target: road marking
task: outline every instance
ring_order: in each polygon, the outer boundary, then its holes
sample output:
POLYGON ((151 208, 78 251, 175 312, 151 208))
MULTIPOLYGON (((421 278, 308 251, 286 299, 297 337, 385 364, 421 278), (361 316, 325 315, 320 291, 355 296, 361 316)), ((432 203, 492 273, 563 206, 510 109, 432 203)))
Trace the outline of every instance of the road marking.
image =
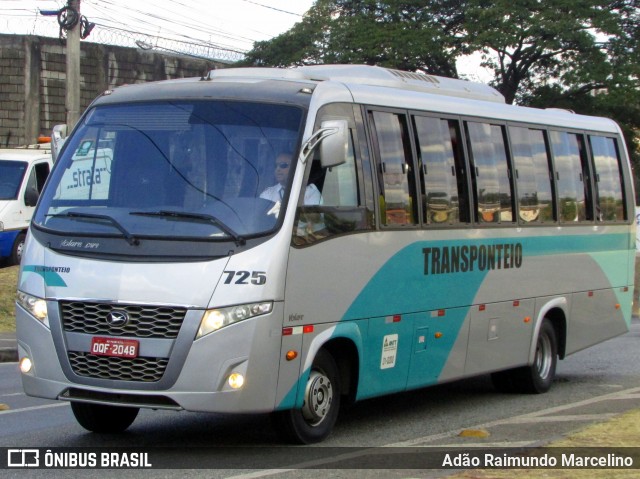
MULTIPOLYGON (((470 426, 475 429, 486 429, 492 427, 509 424, 515 424, 522 421, 536 419, 540 422, 546 421, 550 419, 544 417, 552 414, 562 412, 567 410, 610 400, 614 400, 626 398, 630 395, 634 395, 640 393, 640 387, 635 387, 629 389, 623 390, 584 400, 541 410, 526 414, 496 420, 481 424, 470 426)), ((425 436, 388 445, 392 447, 409 447, 444 439, 458 434, 459 430, 455 430, 433 435, 425 436)), ((552 420, 561 420, 562 416, 554 416, 552 420)), ((606 414, 601 415, 596 415, 599 419, 606 414)))
POLYGON ((14 393, 0 394, 0 397, 4 397, 19 396, 26 396, 26 394, 22 392, 23 393, 19 392, 18 393, 14 393))
POLYGON ((552 423, 562 422, 579 421, 596 421, 604 419, 610 419, 616 416, 616 413, 603 413, 601 414, 590 414, 568 415, 563 415, 543 417, 518 417, 511 419, 506 419, 503 424, 525 424, 551 422, 552 423))
POLYGON ((8 410, 4 411, 0 411, 0 417, 9 414, 25 412, 30 412, 30 411, 67 406, 68 406, 68 403, 57 403, 53 404, 49 404, 37 406, 28 407, 24 408, 8 410))

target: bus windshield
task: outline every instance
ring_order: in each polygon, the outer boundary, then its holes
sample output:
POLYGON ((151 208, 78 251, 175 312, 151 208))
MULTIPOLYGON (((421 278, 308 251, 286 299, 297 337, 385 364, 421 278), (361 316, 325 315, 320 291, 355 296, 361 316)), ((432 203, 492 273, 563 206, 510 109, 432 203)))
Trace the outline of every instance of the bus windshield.
POLYGON ((299 139, 304 111, 295 107, 271 104, 230 101, 170 101, 96 107, 87 114, 61 155, 34 219, 34 223, 51 231, 95 236, 123 234, 128 237, 202 239, 226 241, 268 233, 276 228, 281 200, 268 197, 263 193, 278 182, 287 183, 293 171, 293 166, 284 179, 276 175, 275 161, 283 156, 294 157, 299 139))
POLYGON ((26 162, 12 161, 0 161, 0 200, 13 200, 17 198, 18 193, 23 177, 28 165, 26 162))

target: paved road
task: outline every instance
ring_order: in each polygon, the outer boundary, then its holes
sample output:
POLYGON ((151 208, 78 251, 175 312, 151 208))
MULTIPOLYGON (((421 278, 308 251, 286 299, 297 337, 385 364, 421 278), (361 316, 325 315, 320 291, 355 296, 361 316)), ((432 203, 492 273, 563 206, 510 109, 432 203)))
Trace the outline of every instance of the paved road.
MULTIPOLYGON (((548 394, 527 396, 500 394, 494 391, 487 376, 422 390, 364 401, 343 412, 333 435, 319 447, 269 448, 277 443, 268 418, 263 416, 225 416, 209 414, 143 411, 130 430, 121 436, 88 434, 76 424, 67 404, 25 397, 22 393, 16 363, 0 364, 0 401, 10 408, 0 412, 0 446, 9 447, 182 447, 179 458, 192 468, 205 460, 198 448, 205 448, 209 461, 229 457, 215 455, 225 446, 239 447, 246 460, 237 464, 234 469, 194 470, 189 474, 198 477, 274 477, 281 478, 317 477, 318 471, 287 471, 270 469, 272 464, 293 465, 313 460, 313 467, 332 467, 331 461, 343 459, 342 465, 367 455, 381 456, 380 446, 441 446, 451 448, 455 446, 527 446, 544 444, 568 432, 640 406, 640 322, 634 321, 631 331, 625 335, 574 355, 559 364, 556 383, 548 394), (488 433, 487 437, 460 437, 462 430, 488 433), (246 462, 259 469, 241 469, 246 462), (377 449, 354 452, 352 447, 377 449)), ((398 470, 396 459, 390 458, 394 470, 368 471, 367 477, 437 477, 438 471, 423 471, 417 475, 405 470, 398 470)), ((322 473, 323 477, 362 477, 362 471, 331 469, 322 473)), ((152 477, 173 477, 176 472, 155 470, 152 477)), ((100 471, 83 471, 82 477, 101 477, 100 471)), ((68 471, 47 471, 57 477, 69 477, 68 471)), ((126 477, 143 477, 145 472, 131 472, 126 477)))

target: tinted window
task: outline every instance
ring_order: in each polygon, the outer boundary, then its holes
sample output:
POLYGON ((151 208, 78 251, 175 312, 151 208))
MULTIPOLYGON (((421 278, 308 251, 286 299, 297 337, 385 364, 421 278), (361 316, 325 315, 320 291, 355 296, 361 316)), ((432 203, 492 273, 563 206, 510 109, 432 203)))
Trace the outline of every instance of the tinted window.
POLYGON ((381 223, 387 225, 411 225, 417 222, 415 194, 415 179, 406 120, 406 116, 391 113, 379 112, 373 112, 372 116, 375 130, 375 139, 378 147, 379 159, 378 167, 381 196, 380 201, 381 223))
POLYGON ((518 195, 518 209, 520 220, 526 223, 536 223, 554 221, 553 198, 550 167, 550 160, 544 131, 518 127, 509 127, 518 195))
POLYGON ((416 137, 420 171, 420 175, 424 192, 423 203, 423 223, 434 225, 443 224, 452 224, 469 221, 465 169, 460 140, 460 133, 457 121, 444 119, 417 116, 413 118, 416 137))
POLYGON ((552 144, 554 165, 556 171, 557 191, 559 206, 560 221, 567 222, 587 221, 592 219, 589 190, 589 178, 587 164, 585 159, 581 136, 571 133, 552 131, 550 135, 552 144))
POLYGON ((467 127, 475 189, 474 193, 476 201, 476 221, 483 223, 511 222, 514 218, 513 213, 512 196, 508 160, 504 136, 504 127, 485 123, 468 122, 467 127))
POLYGON ((619 156, 614 139, 595 136, 589 137, 595 168, 596 178, 596 194, 597 214, 596 218, 600 221, 620 221, 626 219, 624 208, 624 201, 619 156))

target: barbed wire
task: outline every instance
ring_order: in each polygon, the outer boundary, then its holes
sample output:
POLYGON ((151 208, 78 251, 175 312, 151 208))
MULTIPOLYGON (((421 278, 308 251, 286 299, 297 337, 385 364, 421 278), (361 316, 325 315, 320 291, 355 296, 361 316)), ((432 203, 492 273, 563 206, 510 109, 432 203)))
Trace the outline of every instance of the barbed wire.
POLYGON ((97 24, 91 35, 91 41, 99 43, 151 50, 159 52, 167 52, 211 60, 219 60, 231 62, 239 61, 244 58, 244 52, 207 42, 198 43, 178 40, 136 32, 105 25, 97 24))
MULTIPOLYGON (((245 52, 208 42, 189 42, 122 29, 107 25, 96 23, 96 27, 91 31, 91 35, 85 41, 96 43, 155 51, 159 53, 165 53, 226 62, 235 62, 243 59, 245 52)), ((57 22, 45 17, 25 16, 23 20, 14 18, 0 17, 0 24, 4 33, 11 34, 25 34, 54 38, 59 38, 59 28, 57 22)))

